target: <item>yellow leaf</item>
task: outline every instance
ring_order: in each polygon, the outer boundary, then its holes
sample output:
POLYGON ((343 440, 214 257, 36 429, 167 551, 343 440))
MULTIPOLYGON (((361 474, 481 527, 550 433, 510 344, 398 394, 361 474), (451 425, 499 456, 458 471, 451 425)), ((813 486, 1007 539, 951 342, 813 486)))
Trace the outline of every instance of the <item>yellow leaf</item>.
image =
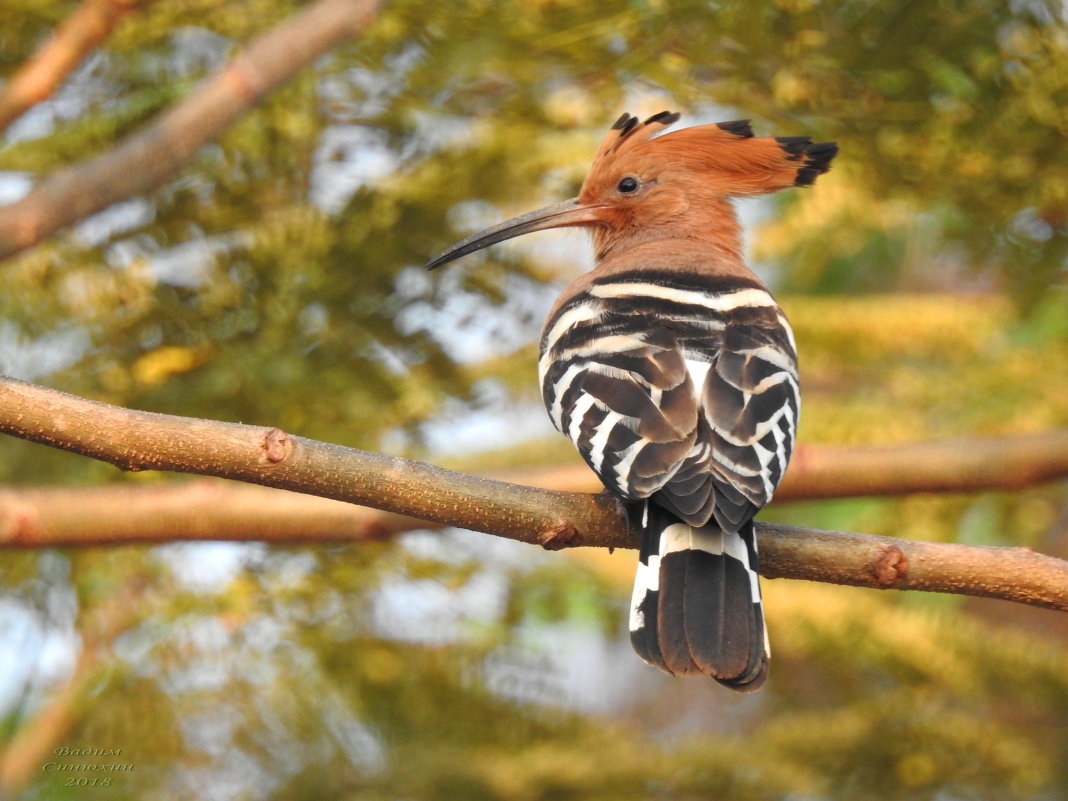
POLYGON ((164 346, 142 355, 134 364, 131 371, 138 382, 146 386, 158 385, 174 375, 186 372, 201 364, 207 356, 203 351, 190 348, 173 346, 164 346))

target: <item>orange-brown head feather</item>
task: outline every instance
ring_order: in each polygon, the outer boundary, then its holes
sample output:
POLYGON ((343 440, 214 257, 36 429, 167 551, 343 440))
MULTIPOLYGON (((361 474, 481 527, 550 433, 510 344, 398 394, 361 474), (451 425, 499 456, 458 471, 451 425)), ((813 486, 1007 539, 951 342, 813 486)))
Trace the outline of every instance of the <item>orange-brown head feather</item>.
POLYGON ((556 227, 581 226, 590 229, 600 261, 636 245, 661 240, 697 243, 703 252, 716 251, 729 261, 741 264, 741 233, 730 198, 738 196, 761 194, 810 183, 827 170, 838 148, 834 143, 812 143, 808 137, 754 137, 747 120, 697 126, 656 136, 679 119, 679 114, 663 111, 641 122, 627 113, 620 117, 603 140, 578 197, 516 218, 469 236, 428 263, 431 269, 498 242, 530 232, 556 227))
POLYGON ((808 137, 754 137, 747 120, 697 126, 653 137, 680 116, 663 111, 641 123, 628 115, 622 116, 603 141, 578 199, 583 206, 597 209, 598 224, 591 227, 599 259, 620 248, 655 239, 702 239, 718 250, 736 255, 741 251, 741 235, 730 197, 770 193, 787 187, 809 185, 826 170, 838 147, 833 143, 812 143, 808 137))

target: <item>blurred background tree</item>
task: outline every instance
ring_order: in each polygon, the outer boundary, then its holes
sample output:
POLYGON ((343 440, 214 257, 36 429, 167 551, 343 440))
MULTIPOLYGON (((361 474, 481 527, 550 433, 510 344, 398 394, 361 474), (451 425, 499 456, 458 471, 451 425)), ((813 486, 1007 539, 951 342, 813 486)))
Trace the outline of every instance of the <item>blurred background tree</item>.
MULTIPOLYGON (((756 3, 399 0, 385 8, 365 36, 334 51, 250 113, 160 191, 119 204, 0 266, 0 371, 134 408, 279 426, 298 435, 480 468, 550 464, 578 459, 552 432, 536 397, 534 340, 553 296, 590 258, 580 235, 561 233, 509 244, 428 277, 419 265, 454 239, 489 222, 575 193, 604 129, 621 113, 681 109, 686 124, 751 116, 759 132, 838 139, 842 154, 815 190, 743 205, 754 264, 780 296, 797 329, 806 401, 802 441, 883 444, 953 435, 1038 431, 1068 425, 1068 28, 1062 3, 764 1, 756 3)), ((1068 625, 1061 614, 969 600, 773 582, 766 586, 776 666, 763 693, 742 699, 700 682, 665 679, 636 662, 622 631, 632 555, 559 555, 463 532, 414 533, 385 544, 291 549, 216 544, 12 554, 0 561, 0 738, 12 753, 41 731, 49 747, 119 748, 135 769, 103 788, 69 787, 35 762, 17 797, 450 799, 1068 798, 1068 625)), ((301 7, 286 0, 189 0, 149 4, 129 15, 54 96, 10 125, 0 151, 0 199, 14 200, 46 173, 109 148, 226 62, 237 46, 301 7)), ((1068 556, 1068 496, 1063 485, 1018 492, 805 503, 768 510, 772 520, 929 539, 1026 546, 1068 556)), ((160 480, 6 438, 0 445, 0 481, 10 486, 160 480)), ((77 4, 51 0, 0 6, 0 74, 10 76, 77 4)))

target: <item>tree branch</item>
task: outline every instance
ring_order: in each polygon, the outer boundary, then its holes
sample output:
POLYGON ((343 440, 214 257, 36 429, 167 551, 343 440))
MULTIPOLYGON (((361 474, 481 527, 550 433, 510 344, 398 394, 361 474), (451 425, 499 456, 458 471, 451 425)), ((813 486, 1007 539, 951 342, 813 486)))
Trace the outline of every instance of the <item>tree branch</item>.
MULTIPOLYGON (((310 495, 226 481, 202 481, 111 485, 88 488, 50 487, 0 489, 0 541, 36 548, 160 542, 179 540, 354 541, 386 537, 437 523, 310 495)), ((865 495, 1017 488, 1068 475, 1068 432, 1052 431, 1038 434, 903 445, 890 448, 847 448, 801 445, 775 498, 775 503, 865 495), (885 467, 882 472, 864 470, 870 463, 885 467), (962 475, 955 477, 951 469, 956 463, 962 475)), ((490 478, 546 489, 596 493, 604 489, 596 475, 582 464, 493 473, 490 478)))
POLYGON ((379 0, 320 0, 252 42, 243 52, 181 102, 106 153, 49 175, 21 200, 0 209, 0 260, 38 243, 56 231, 104 209, 118 201, 155 188, 177 173, 202 145, 212 140, 277 86, 342 41, 362 31, 374 17, 379 0))
MULTIPOLYGON (((1029 434, 948 440, 877 447, 853 447, 805 444, 798 445, 782 482, 775 492, 775 503, 849 497, 902 495, 923 492, 971 492, 991 490, 1014 490, 1068 477, 1068 430, 1054 430, 1029 434)), ((584 466, 576 465, 535 472, 513 472, 508 480, 548 487, 567 487, 581 491, 598 492, 602 485, 594 473, 584 466)))
POLYGON ((35 105, 50 97, 63 82, 110 33, 121 18, 141 5, 147 5, 148 0, 83 0, 76 10, 59 25, 53 35, 43 43, 34 56, 19 68, 0 92, 0 133, 6 130, 11 123, 35 105))
MULTIPOLYGON (((309 440, 266 428, 128 410, 7 378, 0 378, 0 431, 107 462, 127 470, 153 469, 222 477, 380 508, 396 514, 480 531, 553 548, 578 546, 634 548, 638 544, 620 501, 607 493, 592 494, 538 489, 456 473, 419 462, 309 440)), ((758 525, 763 575, 873 587, 938 591, 993 597, 1068 611, 1068 562, 1020 548, 997 548, 907 541, 901 539, 764 524, 758 525)), ((31 517, 23 513, 0 527, 1 545, 8 547, 39 547, 31 517)), ((295 540, 294 531, 267 526, 255 539, 295 540)))
POLYGON ((13 379, 0 376, 0 432, 104 461, 128 471, 155 470, 217 476, 380 508, 400 514, 500 535, 527 542, 545 542, 556 529, 573 525, 584 533, 585 545, 626 547, 619 528, 622 510, 614 497, 537 489, 457 473, 410 460, 357 450, 289 435, 276 428, 267 428, 130 410, 82 398, 13 379))
POLYGON ((919 492, 968 492, 1003 489, 1019 489, 1068 476, 1068 429, 1011 436, 944 440, 935 442, 883 447, 799 446, 775 495, 776 501, 909 494, 919 492))
POLYGON ((261 541, 277 543, 321 542, 354 542, 387 538, 406 531, 443 525, 420 519, 316 496, 231 481, 202 480, 157 482, 146 485, 126 483, 92 487, 48 487, 0 489, 0 547, 39 548, 145 544, 190 540, 261 541))

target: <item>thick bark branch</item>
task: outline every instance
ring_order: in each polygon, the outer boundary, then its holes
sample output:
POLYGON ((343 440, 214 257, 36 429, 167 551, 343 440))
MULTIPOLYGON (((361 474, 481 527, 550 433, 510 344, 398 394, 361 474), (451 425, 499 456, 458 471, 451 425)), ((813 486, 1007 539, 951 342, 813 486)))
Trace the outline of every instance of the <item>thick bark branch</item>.
POLYGON ((64 168, 48 176, 20 201, 0 209, 0 260, 38 243, 56 231, 104 209, 118 201, 158 187, 182 168, 201 146, 212 140, 277 86, 336 45, 363 30, 375 16, 378 0, 320 0, 254 41, 227 66, 145 128, 127 138, 110 151, 74 166, 64 168))
POLYGON ((155 470, 217 476, 385 509, 404 515, 497 534, 527 542, 541 542, 560 526, 574 525, 584 532, 587 545, 620 546, 619 503, 613 497, 544 490, 471 476, 412 461, 291 436, 277 429, 134 411, 77 397, 10 378, 0 378, 0 432, 88 456, 130 471, 155 470))
MULTIPOLYGON (((603 547, 636 547, 637 541, 620 502, 610 495, 545 490, 474 477, 411 461, 295 437, 274 429, 133 411, 77 397, 4 377, 0 381, 0 431, 111 463, 128 470, 154 469, 223 477, 384 509, 395 514, 471 529, 554 548, 584 545, 603 547)), ((762 524, 758 526, 763 575, 874 587, 925 590, 994 597, 1068 611, 1068 562, 1018 548, 995 548, 919 542, 883 537, 762 524)), ((40 547, 40 530, 26 509, 0 521, 0 545, 8 547, 40 547)), ((299 536, 300 530, 266 526, 254 539, 309 542, 319 537, 299 536)), ((127 539, 117 526, 109 542, 146 541, 135 536, 127 539)), ((340 530, 321 539, 358 539, 340 530)), ((411 523, 392 518, 397 531, 411 523)), ((158 529, 161 540, 172 538, 158 529)), ((385 525, 377 533, 390 533, 385 525)))
POLYGON ((21 66, 0 92, 0 133, 6 130, 11 123, 35 105, 50 97, 63 82, 110 33, 121 18, 138 7, 147 4, 149 0, 83 0, 76 10, 67 17, 50 38, 42 44, 34 56, 21 66))

